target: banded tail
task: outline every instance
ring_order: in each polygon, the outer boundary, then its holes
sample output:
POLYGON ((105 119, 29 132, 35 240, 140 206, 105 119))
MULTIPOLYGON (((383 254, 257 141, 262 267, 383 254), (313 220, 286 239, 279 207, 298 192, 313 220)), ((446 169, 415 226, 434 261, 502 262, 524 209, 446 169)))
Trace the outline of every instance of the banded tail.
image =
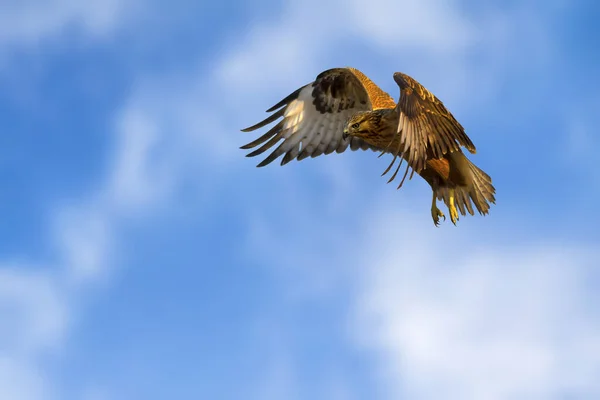
MULTIPOLYGON (((471 173, 472 183, 467 186, 457 186, 455 189, 455 205, 463 216, 467 213, 474 215, 473 203, 479 213, 482 215, 488 214, 491 204, 495 204, 495 189, 492 183, 491 177, 469 160, 461 152, 471 173)), ((445 201, 443 202, 449 207, 449 194, 446 186, 438 189, 437 199, 445 201)))

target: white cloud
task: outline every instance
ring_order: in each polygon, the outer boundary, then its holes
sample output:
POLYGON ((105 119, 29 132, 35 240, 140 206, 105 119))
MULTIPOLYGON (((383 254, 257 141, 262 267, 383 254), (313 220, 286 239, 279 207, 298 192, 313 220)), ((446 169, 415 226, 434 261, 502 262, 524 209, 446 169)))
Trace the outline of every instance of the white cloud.
POLYGON ((285 19, 280 23, 265 27, 260 26, 252 28, 248 36, 244 38, 240 47, 224 56, 225 60, 215 68, 215 74, 222 86, 233 92, 242 87, 245 91, 254 90, 259 93, 267 80, 270 87, 282 85, 290 81, 291 77, 302 76, 303 71, 310 69, 317 51, 321 49, 318 42, 311 40, 311 35, 297 24, 302 21, 295 19, 291 21, 285 19))
POLYGON ((4 43, 21 45, 38 44, 51 36, 59 34, 71 27, 75 27, 92 36, 105 36, 116 28, 132 4, 131 1, 110 0, 83 2, 75 0, 53 0, 49 1, 27 0, 13 0, 3 4, 3 9, 0 15, 0 44, 4 43))
POLYGON ((600 365, 600 316, 593 306, 600 300, 587 284, 593 276, 599 254, 584 246, 566 243, 558 238, 552 242, 482 245, 469 232, 459 231, 450 238, 430 235, 425 228, 415 229, 410 217, 383 209, 380 216, 370 219, 363 263, 362 288, 358 297, 356 324, 360 332, 359 341, 368 348, 375 350, 384 366, 391 397, 397 397, 402 393, 413 399, 439 398, 456 399, 544 399, 571 396, 587 398, 600 396, 600 385, 595 378, 600 365), (401 224, 409 229, 393 229, 401 224))
POLYGON ((337 4, 339 10, 347 11, 349 19, 344 14, 338 23, 347 29, 381 47, 384 52, 393 48, 423 49, 440 54, 448 53, 452 54, 464 50, 475 42, 475 34, 472 24, 460 10, 457 3, 453 1, 426 0, 422 1, 407 1, 379 0, 366 3, 359 0, 351 1, 349 6, 341 2, 337 4))
POLYGON ((61 256, 60 264, 64 266, 64 275, 71 284, 79 284, 97 279, 104 275, 110 262, 112 242, 111 221, 106 211, 96 204, 77 204, 79 205, 68 206, 56 213, 54 233, 55 243, 60 250, 61 256))
POLYGON ((59 350, 70 327, 69 323, 80 296, 109 273, 113 263, 115 239, 119 228, 125 220, 146 215, 157 193, 159 183, 151 174, 152 152, 156 150, 153 140, 152 130, 146 129, 145 124, 119 123, 115 124, 119 136, 116 163, 108 168, 105 181, 91 194, 56 210, 51 238, 58 251, 57 259, 48 265, 31 267, 22 262, 0 265, 0 371, 0 397, 15 400, 47 400, 49 395, 45 388, 50 385, 49 377, 38 365, 49 350, 59 350))
POLYGON ((142 207, 148 202, 160 195, 161 190, 160 175, 155 165, 158 160, 153 156, 156 152, 159 139, 157 127, 153 117, 144 114, 135 108, 130 108, 122 115, 119 121, 116 149, 106 189, 111 195, 110 202, 120 206, 129 208, 142 207))
POLYGON ((30 354, 42 350, 52 349, 58 345, 63 338, 65 327, 68 322, 68 317, 63 296, 52 275, 24 265, 1 265, 0 270, 0 312, 2 323, 0 327, 0 352, 6 354, 30 354))
MULTIPOLYGON (((223 87, 239 94, 240 87, 246 92, 255 91, 260 94, 266 81, 271 88, 288 87, 290 92, 293 81, 296 87, 315 77, 308 71, 320 72, 324 67, 321 61, 327 57, 330 51, 341 45, 360 44, 347 48, 348 53, 343 62, 359 61, 359 55, 370 56, 366 48, 361 46, 360 41, 376 46, 381 53, 401 54, 405 51, 416 49, 423 53, 436 54, 448 61, 455 62, 467 47, 473 43, 476 32, 471 29, 469 20, 457 10, 454 2, 428 1, 408 1, 401 3, 385 0, 379 0, 368 4, 358 1, 350 2, 336 1, 323 3, 317 1, 289 2, 280 17, 275 20, 261 21, 250 28, 246 37, 236 41, 236 46, 216 65, 217 77, 222 83, 223 87)), ((410 60, 405 60, 404 65, 410 64, 410 60)), ((451 68, 447 63, 444 68, 451 68)))
POLYGON ((53 398, 49 388, 43 376, 43 373, 33 365, 23 364, 21 360, 16 359, 6 356, 0 356, 0 396, 2 399, 19 400, 49 400, 53 398))
POLYGON ((54 276, 46 270, 18 263, 0 265, 0 398, 19 400, 38 400, 50 398, 50 385, 38 364, 42 355, 52 353, 60 348, 69 324, 69 316, 67 300, 54 276))
MULTIPOLYGON (((399 211, 397 194, 389 194, 390 203, 378 202, 379 195, 364 201, 369 206, 352 219, 338 220, 320 206, 317 214, 310 204, 292 193, 289 198, 280 193, 274 201, 287 204, 284 210, 257 210, 250 223, 254 229, 248 235, 247 254, 272 268, 286 286, 285 294, 296 301, 317 296, 323 301, 351 289, 354 301, 350 308, 348 332, 357 346, 376 361, 379 381, 385 389, 385 398, 516 399, 583 398, 596 398, 600 393, 596 377, 600 365, 600 315, 595 307, 600 299, 594 288, 599 276, 597 271, 599 254, 592 244, 569 241, 560 236, 549 237, 524 235, 517 238, 501 234, 503 227, 488 217, 485 221, 493 240, 480 230, 467 225, 434 229, 427 217, 399 211)), ((525 233, 533 230, 517 218, 510 225, 525 233)), ((285 371, 293 371, 297 361, 292 358, 285 371)), ((337 388, 342 394, 350 391, 343 384, 337 388)), ((352 198, 351 193, 342 189, 341 197, 352 198)))
MULTIPOLYGON (((229 49, 220 53, 208 78, 216 103, 209 103, 205 95, 190 104, 204 104, 208 115, 220 114, 224 108, 245 118, 237 126, 223 132, 233 132, 258 120, 264 110, 301 85, 306 84, 325 68, 349 65, 359 67, 394 97, 398 97, 398 90, 391 78, 392 71, 404 71, 415 77, 436 93, 459 118, 477 114, 482 109, 489 111, 490 102, 503 101, 497 95, 513 81, 515 76, 536 74, 561 60, 555 52, 553 21, 565 8, 557 1, 548 4, 541 12, 536 1, 522 2, 509 6, 464 7, 460 2, 451 0, 403 1, 378 0, 372 3, 332 1, 324 3, 316 1, 288 2, 279 16, 268 19, 257 17, 244 35, 236 36, 229 49), (387 65, 388 73, 379 73, 382 64, 387 65)), ((531 99, 517 97, 508 99, 509 104, 529 103, 531 99)), ((206 138, 217 146, 223 141, 223 135, 213 135, 206 138)))
MULTIPOLYGON (((105 179, 91 192, 74 201, 69 201, 54 211, 49 242, 56 246, 55 258, 42 263, 14 262, 0 262, 0 370, 0 398, 15 400, 47 400, 51 398, 52 377, 42 365, 46 355, 59 351, 71 326, 70 321, 81 296, 92 285, 105 276, 114 260, 114 237, 124 218, 144 214, 139 209, 152 202, 159 189, 159 177, 153 175, 151 152, 157 148, 152 131, 131 112, 115 123, 117 150, 113 165, 109 166, 105 179)), ((56 1, 49 3, 19 1, 5 5, 0 16, 0 45, 13 45, 24 46, 38 43, 75 25, 91 35, 105 35, 116 28, 125 9, 131 4, 117 1, 83 3, 75 1, 56 1)))

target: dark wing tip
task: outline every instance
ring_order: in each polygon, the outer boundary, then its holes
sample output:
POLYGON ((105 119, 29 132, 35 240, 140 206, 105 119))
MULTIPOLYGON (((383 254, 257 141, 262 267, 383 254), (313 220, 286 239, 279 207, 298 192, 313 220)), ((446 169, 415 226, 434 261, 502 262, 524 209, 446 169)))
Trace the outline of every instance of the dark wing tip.
POLYGON ((409 77, 405 74, 400 72, 396 72, 392 75, 397 84, 403 89, 410 86, 408 80, 406 79, 409 77))
POLYGON ((246 128, 240 130, 243 132, 249 132, 263 127, 271 123, 277 119, 283 116, 285 111, 285 108, 283 108, 278 111, 272 114, 262 121, 256 124, 246 128))
POLYGON ((250 132, 260 128, 273 121, 269 121, 269 118, 266 119, 256 124, 249 127, 244 128, 239 131, 243 132, 250 132))
POLYGON ((269 164, 281 155, 276 151, 275 151, 270 154, 262 161, 258 164, 257 165, 256 167, 259 168, 263 167, 269 164))
POLYGON ((288 95, 276 104, 267 110, 265 111, 268 112, 272 112, 288 104, 292 101, 298 98, 299 94, 307 85, 304 85, 288 95))

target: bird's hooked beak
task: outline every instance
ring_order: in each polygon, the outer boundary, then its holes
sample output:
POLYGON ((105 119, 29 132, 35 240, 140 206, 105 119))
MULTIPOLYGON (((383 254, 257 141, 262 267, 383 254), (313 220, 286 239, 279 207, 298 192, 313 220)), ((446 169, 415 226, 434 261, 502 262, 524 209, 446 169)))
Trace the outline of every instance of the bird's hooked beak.
POLYGON ((346 139, 350 136, 348 132, 348 128, 346 128, 348 127, 344 128, 343 132, 342 137, 344 140, 348 140, 346 139))

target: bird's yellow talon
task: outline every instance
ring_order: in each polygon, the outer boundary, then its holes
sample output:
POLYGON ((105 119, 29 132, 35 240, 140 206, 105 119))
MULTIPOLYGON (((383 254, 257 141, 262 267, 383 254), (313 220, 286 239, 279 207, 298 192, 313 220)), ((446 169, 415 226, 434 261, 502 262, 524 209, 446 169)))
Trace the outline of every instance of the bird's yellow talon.
POLYGON ((450 217, 453 224, 456 225, 456 223, 458 220, 458 213, 455 207, 454 207, 450 209, 450 217))
POLYGON ((445 221, 446 220, 446 216, 442 213, 443 212, 436 207, 431 209, 432 216, 435 226, 439 226, 440 222, 439 223, 441 216, 444 220, 445 221))
POLYGON ((458 221, 459 217, 458 212, 455 205, 455 199, 454 194, 455 196, 455 191, 454 189, 450 189, 449 198, 449 209, 451 221, 456 227, 456 222, 458 221))
POLYGON ((431 211, 431 213, 433 220, 435 226, 438 227, 440 222, 439 221, 442 216, 445 222, 446 218, 442 211, 436 206, 436 195, 434 191, 433 197, 431 211))

